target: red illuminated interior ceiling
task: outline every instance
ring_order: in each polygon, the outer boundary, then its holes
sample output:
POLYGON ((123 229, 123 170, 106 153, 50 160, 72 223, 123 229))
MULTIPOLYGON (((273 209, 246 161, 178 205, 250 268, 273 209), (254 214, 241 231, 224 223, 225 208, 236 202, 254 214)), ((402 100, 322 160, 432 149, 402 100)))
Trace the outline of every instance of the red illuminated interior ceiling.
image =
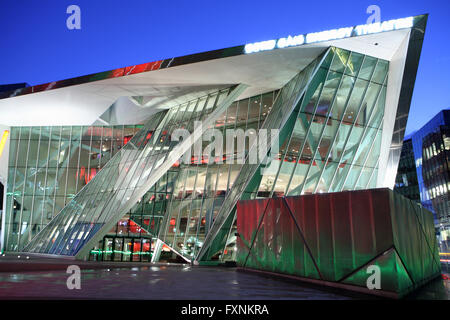
POLYGON ((143 223, 144 225, 148 226, 150 225, 150 228, 153 229, 155 225, 155 221, 154 219, 145 219, 144 218, 143 223), (151 224, 150 221, 150 220, 151 220, 151 224))
POLYGON ((96 168, 91 168, 89 173, 83 165, 78 171, 77 169, 76 178, 76 179, 80 179, 80 180, 84 178, 85 184, 86 184, 91 180, 94 178, 98 171, 98 169, 96 168))
POLYGON ((135 242, 133 245, 133 252, 138 252, 140 251, 145 252, 150 251, 150 242, 147 242, 143 243, 142 247, 142 251, 141 248, 141 243, 139 242, 135 242))
MULTIPOLYGON (((191 160, 191 164, 195 165, 200 164, 208 164, 210 159, 206 156, 197 157, 192 155, 191 160)), ((282 161, 282 158, 278 158, 279 161, 289 162, 296 163, 297 161, 297 157, 293 157, 290 159, 286 156, 282 161)), ((222 158, 218 157, 214 157, 214 163, 219 163, 221 159, 223 163, 227 160, 227 156, 225 154, 222 158)), ((298 163, 310 165, 311 159, 301 159, 298 163)), ((339 168, 343 168, 346 166, 347 160, 346 160, 341 163, 339 163, 339 168)), ((180 161, 178 160, 171 166, 174 167, 179 167, 180 165, 180 161)), ((315 159, 312 164, 313 166, 317 166, 317 163, 315 159)), ((333 162, 329 160, 326 164, 329 165, 333 162)), ((323 160, 322 163, 324 162, 323 160)))
POLYGON ((124 146, 126 144, 131 140, 132 136, 125 136, 123 142, 124 146))
MULTIPOLYGON (((148 234, 148 232, 142 228, 141 227, 141 226, 132 220, 129 220, 129 232, 134 233, 144 233, 148 234)), ((145 220, 144 223, 145 225, 145 220)))
POLYGON ((140 233, 142 229, 141 229, 139 225, 137 225, 134 221, 130 220, 129 223, 129 231, 133 233, 140 233))

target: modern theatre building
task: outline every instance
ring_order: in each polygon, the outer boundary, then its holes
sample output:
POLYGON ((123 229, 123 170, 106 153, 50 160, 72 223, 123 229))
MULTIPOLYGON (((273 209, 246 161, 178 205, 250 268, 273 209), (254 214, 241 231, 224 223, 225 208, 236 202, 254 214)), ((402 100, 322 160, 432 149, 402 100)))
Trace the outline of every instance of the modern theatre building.
POLYGON ((341 193, 379 188, 393 188, 426 26, 427 14, 378 23, 287 37, 132 66, 66 80, 0 93, 0 132, 4 138, 1 143, 0 176, 4 189, 1 235, 3 252, 21 252, 108 261, 176 261, 211 264, 236 259, 239 239, 239 203, 254 200, 341 193))

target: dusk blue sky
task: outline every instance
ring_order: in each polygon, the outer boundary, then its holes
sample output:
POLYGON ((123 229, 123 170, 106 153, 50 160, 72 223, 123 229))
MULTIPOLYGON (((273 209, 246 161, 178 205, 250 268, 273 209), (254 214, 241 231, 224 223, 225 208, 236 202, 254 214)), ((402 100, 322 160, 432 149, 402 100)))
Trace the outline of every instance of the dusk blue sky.
POLYGON ((381 20, 386 20, 428 13, 429 17, 407 128, 407 134, 418 129, 440 110, 450 107, 450 0, 370 1, 349 1, 339 0, 298 1, 272 0, 249 1, 239 0, 209 1, 183 0, 179 1, 125 0, 70 0, 0 0, 0 28, 1 32, 0 69, 0 84, 25 82, 35 85, 152 61, 281 37, 363 24, 367 19, 366 8, 373 3, 381 7, 381 20), (66 26, 67 6, 75 4, 81 8, 81 30, 68 30, 66 26))

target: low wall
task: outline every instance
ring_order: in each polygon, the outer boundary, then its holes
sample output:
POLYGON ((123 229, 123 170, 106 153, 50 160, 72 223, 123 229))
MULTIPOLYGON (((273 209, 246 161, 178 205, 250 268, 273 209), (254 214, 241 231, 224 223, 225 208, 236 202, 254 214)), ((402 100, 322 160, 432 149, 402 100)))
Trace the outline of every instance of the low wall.
POLYGON ((305 281, 377 295, 398 298, 407 294, 440 275, 441 269, 432 213, 401 195, 387 189, 366 190, 276 198, 240 201, 237 205, 237 263, 240 268, 289 276, 305 281))

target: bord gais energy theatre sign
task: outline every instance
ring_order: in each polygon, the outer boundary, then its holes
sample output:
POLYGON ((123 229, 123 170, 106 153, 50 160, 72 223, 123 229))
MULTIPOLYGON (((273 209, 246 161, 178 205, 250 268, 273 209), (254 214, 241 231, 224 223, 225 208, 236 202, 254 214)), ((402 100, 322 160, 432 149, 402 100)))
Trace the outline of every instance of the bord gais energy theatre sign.
POLYGON ((272 50, 276 48, 283 48, 324 41, 342 39, 351 37, 371 34, 408 28, 413 27, 413 17, 409 17, 405 18, 397 19, 370 24, 359 25, 355 27, 349 27, 329 30, 325 31, 285 37, 277 40, 269 40, 251 43, 245 45, 245 52, 246 54, 269 50, 272 50))

